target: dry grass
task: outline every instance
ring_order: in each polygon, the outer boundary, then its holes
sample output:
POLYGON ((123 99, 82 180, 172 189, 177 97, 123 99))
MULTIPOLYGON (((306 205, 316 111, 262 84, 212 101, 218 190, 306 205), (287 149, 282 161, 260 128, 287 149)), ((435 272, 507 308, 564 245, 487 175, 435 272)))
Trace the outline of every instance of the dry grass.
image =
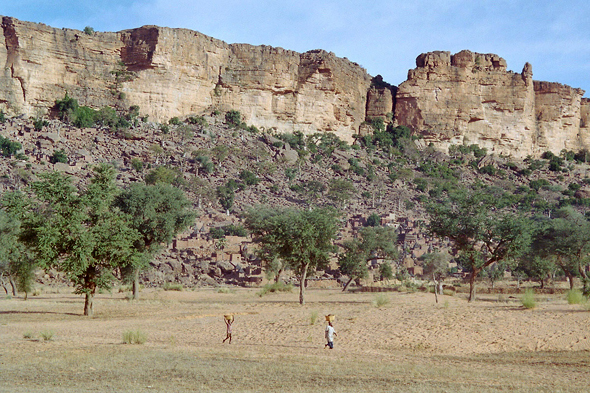
POLYGON ((235 297, 212 290, 180 291, 144 290, 141 300, 131 303, 124 300, 124 294, 100 295, 95 302, 95 317, 82 317, 83 298, 68 294, 47 294, 25 301, 18 298, 0 300, 0 391, 23 392, 147 391, 324 392, 390 391, 395 392, 574 392, 587 391, 590 361, 590 312, 569 307, 562 295, 546 298, 532 313, 513 303, 497 303, 497 296, 480 296, 481 301, 469 305, 463 296, 442 296, 445 307, 435 304, 430 293, 390 293, 388 308, 371 307, 375 294, 342 293, 338 290, 308 290, 308 305, 299 306, 296 293, 278 293, 260 298, 254 290, 237 289, 235 297), (324 324, 310 325, 310 316, 336 314, 335 326, 338 333, 334 350, 324 350, 324 324), (149 338, 143 345, 123 345, 120 332, 136 330, 139 325, 149 338), (227 313, 236 314, 232 345, 221 344, 226 332, 222 316, 227 313), (22 332, 58 331, 51 341, 25 339, 22 332))

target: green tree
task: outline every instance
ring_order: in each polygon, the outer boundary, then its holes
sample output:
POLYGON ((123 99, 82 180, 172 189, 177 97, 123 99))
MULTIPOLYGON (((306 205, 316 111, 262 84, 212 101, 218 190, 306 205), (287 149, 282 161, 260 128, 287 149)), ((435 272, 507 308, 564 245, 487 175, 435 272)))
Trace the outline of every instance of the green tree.
POLYGON ((228 125, 237 128, 241 126, 242 124, 242 116, 240 112, 236 110, 231 110, 225 113, 225 120, 228 125))
POLYGON ((110 165, 102 164, 95 168, 95 175, 86 189, 79 189, 73 185, 69 177, 57 172, 40 174, 42 180, 32 183, 31 188, 32 196, 24 202, 16 202, 16 198, 5 198, 4 202, 8 211, 16 215, 22 223, 21 239, 31 248, 40 267, 45 268, 53 267, 65 272, 76 287, 76 293, 85 294, 84 315, 92 316, 94 295, 99 288, 109 289, 115 277, 113 273, 131 264, 136 264, 138 259, 132 245, 139 237, 137 231, 129 226, 128 216, 112 205, 119 190, 114 183, 115 171, 110 165))
POLYGON ((424 275, 432 278, 434 284, 435 302, 438 303, 438 294, 442 295, 442 282, 448 273, 449 261, 450 257, 448 253, 436 252, 430 252, 421 256, 419 259, 422 263, 424 275))
POLYGON ((4 210, 0 210, 0 277, 7 277, 11 285, 13 297, 17 295, 17 290, 25 292, 25 299, 31 289, 34 276, 33 272, 34 268, 33 260, 30 256, 25 247, 19 240, 20 229, 20 222, 9 214, 4 210))
POLYGON ((534 250, 542 257, 548 258, 553 257, 557 266, 562 269, 565 274, 568 278, 570 283, 570 289, 574 288, 574 276, 580 275, 583 285, 583 291, 586 296, 590 295, 590 280, 586 272, 587 267, 590 262, 589 256, 590 252, 590 223, 585 216, 568 206, 560 209, 545 223, 544 227, 535 238, 533 245, 534 250))
POLYGON ((53 154, 50 158, 50 162, 54 164, 57 163, 67 163, 68 159, 67 155, 63 149, 59 149, 61 150, 55 150, 53 154))
POLYGON ((217 197, 220 204, 225 211, 228 216, 230 211, 233 205, 235 197, 235 192, 236 188, 229 182, 222 186, 217 187, 216 192, 217 197))
POLYGON ((254 239, 264 247, 268 247, 271 253, 280 258, 292 268, 298 276, 300 284, 299 304, 305 304, 304 296, 307 277, 318 268, 324 268, 328 264, 330 255, 335 251, 333 240, 339 228, 339 214, 331 208, 317 208, 313 210, 279 209, 265 209, 257 208, 249 211, 246 215, 245 225, 253 235, 254 239))
POLYGON ((394 259, 398 256, 397 243, 397 237, 393 228, 387 227, 367 227, 359 230, 358 237, 344 242, 342 246, 344 253, 339 254, 338 259, 339 268, 342 274, 346 275, 350 278, 343 288, 344 292, 353 280, 366 277, 368 272, 367 262, 374 258, 387 259, 394 259))
POLYGON ((352 195, 356 190, 354 186, 350 181, 342 179, 332 179, 329 184, 328 198, 334 201, 337 205, 341 205, 350 199, 352 195))
POLYGON ((153 185, 161 183, 166 184, 173 184, 178 183, 180 177, 180 173, 175 169, 169 168, 164 166, 160 166, 151 171, 145 176, 145 180, 146 184, 153 185))
POLYGON ((515 209, 515 200, 507 194, 497 194, 486 188, 482 188, 475 190, 458 190, 449 194, 447 198, 440 201, 434 201, 427 205, 427 211, 430 217, 428 228, 431 233, 441 238, 448 238, 454 245, 459 254, 457 258, 461 265, 470 272, 470 290, 469 301, 475 300, 475 280, 482 270, 493 263, 501 261, 506 258, 516 257, 525 251, 530 243, 530 221, 520 212, 515 209))
POLYGON ((1 136, 0 137, 0 149, 2 153, 2 156, 7 157, 9 158, 17 153, 22 147, 22 146, 19 142, 15 142, 1 136))
POLYGON ((169 243, 176 235, 189 227, 194 221, 196 215, 191 209, 191 204, 186 198, 183 192, 177 188, 167 184, 144 185, 139 183, 135 183, 121 193, 115 200, 115 206, 131 217, 130 226, 140 233, 140 237, 132 244, 140 257, 137 264, 129 265, 126 272, 128 277, 133 277, 133 298, 138 299, 139 281, 139 272, 145 269, 164 243, 169 243))

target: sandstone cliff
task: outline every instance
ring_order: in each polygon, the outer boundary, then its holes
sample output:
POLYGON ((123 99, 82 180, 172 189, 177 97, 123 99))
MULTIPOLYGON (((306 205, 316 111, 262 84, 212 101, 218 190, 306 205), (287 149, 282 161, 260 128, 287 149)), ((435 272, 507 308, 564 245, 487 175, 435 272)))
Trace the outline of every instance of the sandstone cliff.
POLYGON ((445 148, 452 144, 477 144, 493 152, 523 158, 529 155, 537 156, 548 150, 558 153, 563 149, 576 150, 590 148, 590 138, 587 131, 588 101, 582 100, 583 90, 555 83, 532 81, 532 65, 526 63, 521 73, 506 71, 506 61, 497 55, 475 53, 465 50, 451 56, 450 52, 433 52, 420 55, 416 61, 417 67, 408 73, 408 80, 400 85, 397 94, 395 110, 395 117, 397 124, 408 126, 438 147, 445 148))
POLYGON ((276 127, 284 132, 298 130, 308 133, 331 130, 350 142, 365 118, 367 91, 370 85, 370 76, 359 65, 321 50, 299 53, 278 48, 226 43, 193 31, 149 26, 113 33, 95 33, 90 35, 74 30, 53 28, 45 25, 20 21, 9 17, 2 17, 3 33, 0 37, 0 62, 5 65, 0 78, 0 109, 10 112, 35 116, 42 114, 67 92, 83 105, 98 107, 106 105, 123 108, 136 105, 153 120, 165 121, 173 117, 236 109, 241 111, 247 123, 266 128, 276 127))
POLYGON ((11 114, 41 116, 67 93, 81 104, 97 108, 108 106, 124 109, 138 104, 142 115, 149 115, 151 120, 164 122, 175 116, 181 117, 235 109, 240 111, 249 125, 286 132, 298 130, 307 133, 332 131, 351 143, 355 134, 369 133, 372 129, 363 121, 379 117, 397 124, 407 126, 444 151, 452 144, 478 144, 492 152, 523 158, 529 155, 538 156, 548 150, 558 154, 562 149, 575 150, 590 149, 590 101, 582 98, 584 91, 556 83, 532 81, 532 65, 526 63, 521 73, 507 71, 506 61, 497 55, 473 53, 466 50, 453 55, 448 52, 430 52, 418 56, 415 69, 408 71, 408 79, 397 88, 386 83, 379 76, 372 78, 357 64, 322 50, 300 53, 273 47, 226 43, 194 31, 149 26, 113 33, 85 33, 2 17, 2 32, 0 39, 0 63, 5 65, 0 75, 0 109, 11 114))

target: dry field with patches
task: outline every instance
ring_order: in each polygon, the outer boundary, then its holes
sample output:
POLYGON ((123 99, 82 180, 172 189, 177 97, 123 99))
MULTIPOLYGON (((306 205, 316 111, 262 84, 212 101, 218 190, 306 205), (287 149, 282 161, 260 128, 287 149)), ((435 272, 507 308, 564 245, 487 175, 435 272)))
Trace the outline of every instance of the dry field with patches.
POLYGON ((434 295, 425 293, 343 293, 339 290, 307 290, 307 305, 299 306, 297 291, 256 296, 256 289, 236 289, 224 294, 212 289, 179 292, 158 290, 143 290, 140 301, 128 302, 123 293, 97 295, 94 318, 82 317, 83 298, 72 294, 69 287, 57 291, 46 288, 35 298, 0 298, 0 392, 227 392, 497 392, 590 392, 590 312, 587 307, 567 304, 562 294, 540 297, 537 308, 527 311, 516 298, 482 295, 476 303, 469 304, 463 295, 443 296, 439 304, 434 304, 434 295), (324 314, 336 314, 335 327, 338 333, 334 350, 324 349, 324 314), (221 344, 225 334, 224 313, 236 314, 232 344, 221 344), (148 338, 143 345, 123 344, 123 333, 139 330, 148 338), (378 308, 373 304, 377 296, 384 296, 388 303, 378 308))

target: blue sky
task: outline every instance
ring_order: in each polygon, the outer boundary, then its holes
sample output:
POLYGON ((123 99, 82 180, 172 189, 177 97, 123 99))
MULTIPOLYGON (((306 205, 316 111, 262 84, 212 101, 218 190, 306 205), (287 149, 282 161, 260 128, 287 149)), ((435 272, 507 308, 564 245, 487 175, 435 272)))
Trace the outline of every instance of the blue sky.
POLYGON ((388 83, 399 84, 406 79, 408 69, 415 67, 415 58, 421 53, 436 50, 456 52, 466 49, 482 53, 494 53, 506 58, 510 70, 520 72, 527 61, 533 65, 534 79, 563 83, 586 90, 590 97, 590 3, 586 0, 553 1, 539 0, 388 0, 361 1, 343 0, 223 0, 80 0, 76 1, 54 0, 0 0, 0 15, 10 16, 27 21, 44 23, 53 27, 81 29, 88 25, 99 31, 117 31, 147 25, 155 25, 195 30, 230 43, 264 44, 302 52, 313 49, 324 49, 359 63, 372 75, 381 74, 388 83))

